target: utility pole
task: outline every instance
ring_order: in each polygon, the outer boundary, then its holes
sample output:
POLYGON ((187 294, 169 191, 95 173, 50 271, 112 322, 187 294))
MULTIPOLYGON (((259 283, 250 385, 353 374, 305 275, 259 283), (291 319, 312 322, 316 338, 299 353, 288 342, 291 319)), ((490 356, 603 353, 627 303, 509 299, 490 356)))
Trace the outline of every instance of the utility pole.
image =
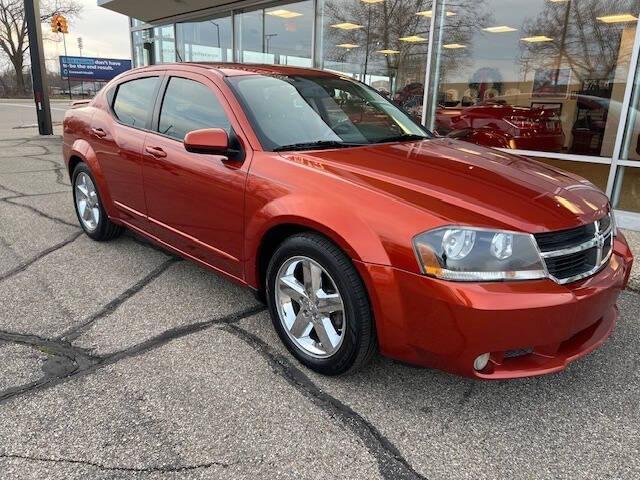
POLYGON ((49 97, 46 75, 40 17, 40 9, 39 0, 24 0, 28 34, 31 65, 31 69, 34 97, 36 108, 39 133, 42 135, 53 135, 49 97))

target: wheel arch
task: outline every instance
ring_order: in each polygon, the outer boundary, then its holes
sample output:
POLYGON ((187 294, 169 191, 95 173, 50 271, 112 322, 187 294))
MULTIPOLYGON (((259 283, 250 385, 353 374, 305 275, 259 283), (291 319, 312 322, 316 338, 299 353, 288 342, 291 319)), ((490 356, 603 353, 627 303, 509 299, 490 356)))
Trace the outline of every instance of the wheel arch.
MULTIPOLYGON (((344 224, 340 222, 335 226, 339 228, 329 228, 326 223, 306 217, 293 215, 287 215, 273 220, 263 228, 259 235, 255 235, 256 240, 254 244, 249 247, 249 260, 246 270, 246 279, 248 284, 256 289, 260 298, 264 298, 265 277, 270 258, 280 244, 288 238, 294 235, 305 232, 317 234, 329 240, 342 250, 351 261, 370 261, 373 250, 382 263, 389 262, 379 237, 370 238, 371 230, 351 221, 344 224), (349 230, 344 230, 345 225, 349 225, 349 230)), ((362 279, 366 289, 369 290, 366 280, 362 279)))
POLYGON ((89 142, 83 139, 77 139, 72 145, 68 154, 68 169, 69 177, 73 182, 73 171, 79 163, 85 163, 90 170, 97 184, 97 186, 104 207, 109 217, 112 218, 116 216, 116 212, 114 206, 106 180, 95 153, 89 142))

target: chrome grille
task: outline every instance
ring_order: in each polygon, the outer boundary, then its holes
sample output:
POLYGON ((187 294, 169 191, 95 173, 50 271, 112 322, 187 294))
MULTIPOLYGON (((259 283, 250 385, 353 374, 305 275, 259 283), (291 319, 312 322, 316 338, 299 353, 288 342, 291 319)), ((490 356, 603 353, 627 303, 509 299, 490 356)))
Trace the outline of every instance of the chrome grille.
POLYGON ((559 283, 564 284, 580 280, 594 274, 607 264, 612 252, 613 235, 612 220, 610 214, 591 224, 581 226, 574 229, 536 234, 535 237, 550 276, 559 283))

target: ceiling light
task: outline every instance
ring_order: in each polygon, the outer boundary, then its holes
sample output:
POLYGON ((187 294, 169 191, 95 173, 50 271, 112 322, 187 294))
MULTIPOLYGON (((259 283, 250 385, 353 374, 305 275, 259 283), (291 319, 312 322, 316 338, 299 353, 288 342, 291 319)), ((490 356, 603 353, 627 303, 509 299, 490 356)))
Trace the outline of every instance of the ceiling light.
POLYGON ((383 2, 386 0, 361 0, 363 3, 372 4, 383 2))
POLYGON ((390 49, 385 49, 381 50, 379 50, 376 52, 386 55, 392 55, 400 53, 399 51, 390 49))
MULTIPOLYGON (((418 15, 423 16, 431 18, 433 14, 431 10, 426 11, 420 11, 415 14, 418 15)), ((447 17, 453 16, 457 16, 455 12, 447 11, 446 14, 447 17)))
POLYGON ((443 48, 452 49, 461 49, 466 48, 466 45, 461 44, 457 43, 453 43, 449 44, 445 44, 444 43, 443 48))
POLYGON ((529 37, 521 38, 522 41, 531 43, 548 42, 553 40, 552 38, 542 35, 538 35, 540 36, 533 36, 529 37))
POLYGON ((350 30, 362 28, 364 27, 361 25, 356 24, 348 22, 344 22, 344 23, 335 24, 331 25, 331 27, 345 30, 350 30))
POLYGON ((398 39, 405 42, 409 42, 416 43, 425 41, 428 39, 415 35, 411 35, 413 36, 401 37, 398 39))
POLYGON ((284 9, 276 9, 278 10, 274 10, 266 12, 267 15, 269 15, 288 19, 298 17, 303 15, 302 13, 291 11, 284 9))
POLYGON ((621 23, 637 21, 637 17, 630 14, 615 14, 617 15, 612 15, 600 17, 596 19, 604 23, 621 23))
POLYGON ((354 48, 359 47, 359 45, 347 43, 343 43, 345 44, 339 44, 335 46, 343 48, 347 49, 351 49, 354 48))
POLYGON ((491 27, 485 28, 482 30, 492 33, 504 33, 517 31, 518 30, 508 26, 497 26, 495 27, 491 27))

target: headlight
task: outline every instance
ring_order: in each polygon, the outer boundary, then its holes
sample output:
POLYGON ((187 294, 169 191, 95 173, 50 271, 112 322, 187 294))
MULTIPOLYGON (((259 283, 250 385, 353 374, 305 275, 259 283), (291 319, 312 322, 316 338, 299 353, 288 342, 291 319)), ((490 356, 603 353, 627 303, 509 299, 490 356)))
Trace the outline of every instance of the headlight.
POLYGON ((526 280, 547 278, 547 272, 532 234, 466 227, 445 227, 423 233, 414 238, 414 246, 418 261, 424 274, 442 279, 456 281, 485 281, 526 280))

